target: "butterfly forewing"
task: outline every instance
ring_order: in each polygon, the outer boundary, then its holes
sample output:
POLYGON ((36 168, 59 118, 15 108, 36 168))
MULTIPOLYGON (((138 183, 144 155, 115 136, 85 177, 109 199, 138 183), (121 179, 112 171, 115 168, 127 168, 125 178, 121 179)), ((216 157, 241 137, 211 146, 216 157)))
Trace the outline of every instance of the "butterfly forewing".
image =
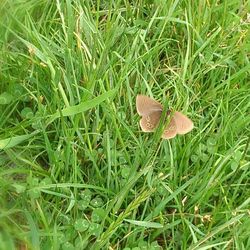
POLYGON ((177 133, 180 134, 185 134, 189 132, 193 129, 193 122, 186 116, 180 112, 176 111, 175 110, 173 117, 173 118, 175 121, 177 128, 177 133))
POLYGON ((153 99, 149 97, 142 95, 137 95, 136 100, 136 106, 138 114, 142 116, 148 115, 152 113, 153 112, 158 111, 162 111, 163 108, 161 104, 153 99))
POLYGON ((140 125, 143 131, 146 132, 153 132, 155 130, 159 123, 161 116, 162 111, 155 111, 151 113, 143 116, 140 121, 140 125))

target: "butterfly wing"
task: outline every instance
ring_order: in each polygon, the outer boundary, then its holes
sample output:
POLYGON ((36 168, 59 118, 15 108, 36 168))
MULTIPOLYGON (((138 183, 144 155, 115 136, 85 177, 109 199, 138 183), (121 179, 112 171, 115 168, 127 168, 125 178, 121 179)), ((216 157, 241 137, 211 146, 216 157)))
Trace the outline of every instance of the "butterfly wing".
POLYGON ((173 120, 175 121, 177 129, 177 134, 185 134, 189 132, 193 129, 193 122, 186 116, 180 112, 175 111, 173 116, 173 120))
MULTIPOLYGON (((142 117, 140 121, 140 125, 143 131, 146 132, 153 132, 159 123, 163 107, 160 103, 153 99, 149 97, 142 95, 137 95, 136 100, 136 106, 138 114, 142 117)), ((172 138, 176 136, 176 134, 185 134, 189 132, 193 129, 193 122, 186 116, 180 112, 175 111, 170 121, 170 122, 164 131, 161 138, 168 139, 172 138)))
POLYGON ((160 120, 161 115, 162 111, 155 111, 143 116, 140 121, 140 124, 142 131, 147 132, 153 132, 157 126, 160 120))
POLYGON ((162 111, 163 108, 161 104, 155 100, 149 97, 142 95, 137 95, 136 100, 136 106, 138 114, 142 116, 145 116, 157 111, 162 111))
POLYGON ((165 139, 170 139, 175 137, 177 133, 177 126, 174 118, 172 117, 169 123, 165 129, 162 135, 162 138, 165 139))

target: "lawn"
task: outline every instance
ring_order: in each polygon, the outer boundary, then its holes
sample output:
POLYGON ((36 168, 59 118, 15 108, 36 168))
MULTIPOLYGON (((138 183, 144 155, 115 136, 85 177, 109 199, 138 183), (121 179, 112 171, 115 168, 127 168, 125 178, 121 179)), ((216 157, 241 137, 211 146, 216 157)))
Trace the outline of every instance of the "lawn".
POLYGON ((178 249, 250 249, 250 92, 250 1, 241 0, 204 0, 198 1, 176 0, 168 1, 158 0, 138 1, 62 0, 1 0, 0 5, 0 214, 0 249, 70 250, 77 249, 141 250, 178 249), (194 129, 189 133, 167 140, 161 139, 161 132, 158 128, 155 133, 145 133, 141 130, 135 102, 138 94, 146 95, 159 101, 167 108, 180 111, 193 121, 194 129))

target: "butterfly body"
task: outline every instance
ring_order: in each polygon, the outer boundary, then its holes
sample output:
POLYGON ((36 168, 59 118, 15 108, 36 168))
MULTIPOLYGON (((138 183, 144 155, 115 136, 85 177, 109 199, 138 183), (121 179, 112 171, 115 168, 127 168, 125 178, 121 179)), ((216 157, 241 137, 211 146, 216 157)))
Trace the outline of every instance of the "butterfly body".
MULTIPOLYGON (((138 114, 142 117, 140 121, 140 126, 143 132, 153 132, 157 127, 159 123, 162 114, 163 108, 162 104, 151 98, 143 95, 138 95, 136 98, 136 106, 138 114)), ((175 111, 170 119, 170 120, 163 132, 162 137, 163 139, 167 139, 174 138, 178 134, 185 134, 189 132, 193 129, 193 122, 186 116, 180 112, 175 111)), ((167 118, 171 112, 167 110, 167 118)))

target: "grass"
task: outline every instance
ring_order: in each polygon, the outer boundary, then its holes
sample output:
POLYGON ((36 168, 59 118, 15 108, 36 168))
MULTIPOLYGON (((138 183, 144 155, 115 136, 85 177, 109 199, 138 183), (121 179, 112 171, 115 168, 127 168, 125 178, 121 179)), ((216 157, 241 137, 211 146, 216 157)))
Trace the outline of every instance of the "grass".
POLYGON ((89 1, 3 0, 0 4, 0 110, 0 249, 177 249, 250 249, 250 237, 249 140, 250 108, 249 75, 250 69, 249 2, 232 0, 182 1, 89 1), (141 132, 135 106, 136 94, 146 94, 162 102, 167 101, 172 108, 183 111, 194 121, 195 128, 190 134, 162 141, 157 134, 149 134, 141 132))

